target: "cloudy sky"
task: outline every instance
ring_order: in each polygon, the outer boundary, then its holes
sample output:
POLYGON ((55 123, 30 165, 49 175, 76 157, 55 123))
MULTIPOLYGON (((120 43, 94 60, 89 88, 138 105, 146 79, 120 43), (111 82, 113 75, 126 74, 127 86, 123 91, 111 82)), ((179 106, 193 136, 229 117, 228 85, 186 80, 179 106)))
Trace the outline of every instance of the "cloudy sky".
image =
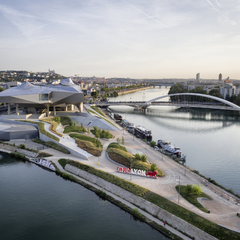
POLYGON ((223 73, 223 78, 240 79, 240 0, 93 0, 1 0, 0 5, 0 70, 48 71, 49 67, 58 73, 68 76, 78 75, 83 76, 147 78, 194 78, 199 71, 202 78, 217 78, 219 73, 223 73))

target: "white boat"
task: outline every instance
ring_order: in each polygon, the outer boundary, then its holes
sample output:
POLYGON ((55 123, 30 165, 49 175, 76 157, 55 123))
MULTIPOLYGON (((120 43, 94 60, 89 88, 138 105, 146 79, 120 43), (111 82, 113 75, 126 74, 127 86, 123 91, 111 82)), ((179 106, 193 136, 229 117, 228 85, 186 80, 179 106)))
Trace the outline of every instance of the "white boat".
POLYGON ((164 149, 164 150, 170 153, 175 154, 178 156, 181 156, 181 151, 179 147, 174 147, 174 146, 170 141, 158 140, 157 144, 159 148, 160 147, 164 149))
POLYGON ((45 159, 41 158, 37 158, 35 159, 30 159, 30 161, 36 164, 44 167, 50 170, 55 171, 56 171, 55 167, 53 166, 51 162, 45 159))
POLYGON ((148 142, 152 141, 152 135, 151 130, 149 130, 142 126, 138 125, 135 128, 134 133, 136 136, 146 140, 148 142))

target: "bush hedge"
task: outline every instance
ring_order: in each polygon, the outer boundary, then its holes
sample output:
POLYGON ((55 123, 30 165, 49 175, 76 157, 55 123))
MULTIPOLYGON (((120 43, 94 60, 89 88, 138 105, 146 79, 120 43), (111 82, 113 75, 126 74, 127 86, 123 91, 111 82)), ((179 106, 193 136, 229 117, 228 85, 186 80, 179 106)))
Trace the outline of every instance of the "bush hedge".
POLYGON ((110 139, 114 136, 108 131, 110 130, 104 130, 104 129, 102 130, 95 126, 94 127, 91 131, 93 135, 94 134, 97 138, 101 138, 110 139))
POLYGON ((100 109, 96 106, 91 106, 91 108, 101 115, 104 116, 104 115, 100 109))
POLYGON ((70 151, 67 149, 55 143, 50 141, 46 142, 39 139, 36 139, 31 141, 44 145, 57 150, 66 154, 70 154, 70 151))
POLYGON ((80 126, 66 126, 64 129, 63 133, 77 132, 81 133, 85 133, 86 131, 86 129, 84 127, 80 126))
POLYGON ((97 147, 91 142, 78 139, 75 138, 75 141, 78 147, 86 151, 94 156, 100 156, 101 154, 102 149, 99 147, 97 147))
POLYGON ((109 144, 108 147, 109 148, 117 148, 122 150, 126 152, 127 152, 126 148, 123 146, 122 146, 119 144, 115 142, 113 142, 109 144))
POLYGON ((75 139, 77 138, 78 139, 91 142, 97 147, 101 148, 102 150, 102 145, 100 141, 98 139, 84 135, 79 134, 75 133, 71 133, 70 135, 69 133, 69 136, 75 139))
POLYGON ((68 160, 67 163, 78 168, 95 175, 103 179, 120 187, 138 196, 142 196, 148 192, 149 190, 138 185, 130 182, 118 177, 106 172, 99 170, 87 165, 85 165, 81 163, 70 160, 68 160))

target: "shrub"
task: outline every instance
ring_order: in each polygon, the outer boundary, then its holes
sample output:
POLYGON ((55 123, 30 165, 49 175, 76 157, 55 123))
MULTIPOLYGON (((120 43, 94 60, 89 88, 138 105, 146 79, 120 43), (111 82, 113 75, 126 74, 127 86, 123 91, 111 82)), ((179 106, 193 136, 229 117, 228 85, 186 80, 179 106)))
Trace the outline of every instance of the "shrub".
POLYGON ((88 141, 81 140, 79 139, 75 139, 75 143, 76 142, 78 147, 82 149, 95 156, 100 156, 101 154, 101 150, 103 150, 99 147, 95 146, 92 142, 88 141))
POLYGON ((151 170, 152 172, 157 170, 157 168, 156 164, 151 164, 151 170))
POLYGON ((83 127, 79 126, 66 126, 64 129, 63 133, 77 132, 81 133, 85 133, 86 131, 87 130, 83 127))
POLYGON ((124 137, 122 135, 122 145, 124 145, 125 141, 124 142, 124 137))
POLYGON ((53 120, 59 124, 61 121, 61 117, 54 117, 53 120))
POLYGON ((79 134, 75 133, 72 133, 68 135, 71 136, 69 137, 76 138, 82 140, 91 142, 97 147, 98 147, 102 148, 102 144, 101 143, 98 139, 84 135, 79 134))
POLYGON ((115 142, 113 142, 109 144, 108 147, 109 148, 117 148, 122 150, 126 152, 127 152, 126 148, 123 146, 122 146, 115 142))
POLYGON ((136 152, 135 157, 138 161, 139 160, 143 162, 147 162, 147 156, 143 154, 141 156, 138 152, 137 154, 136 152))
POLYGON ((202 194, 202 188, 201 186, 203 185, 199 184, 200 185, 194 184, 190 185, 188 184, 186 188, 186 192, 190 195, 192 194, 194 195, 198 195, 202 194))
POLYGON ((99 129, 96 125, 95 127, 94 125, 93 130, 90 131, 97 137, 95 138, 102 138, 109 139, 113 137, 111 133, 110 134, 109 130, 104 131, 106 130, 102 129, 104 130, 99 129))
POLYGON ((21 144, 18 146, 22 149, 25 149, 25 144, 21 144))
POLYGON ((155 147, 156 146, 156 142, 155 141, 151 141, 150 144, 151 147, 155 147))

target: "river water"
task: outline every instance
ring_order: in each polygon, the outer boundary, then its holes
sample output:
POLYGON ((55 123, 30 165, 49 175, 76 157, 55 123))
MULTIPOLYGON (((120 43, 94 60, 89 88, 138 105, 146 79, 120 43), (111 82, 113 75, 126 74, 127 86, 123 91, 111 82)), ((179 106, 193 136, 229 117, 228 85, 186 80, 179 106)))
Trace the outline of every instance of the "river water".
MULTIPOLYGON (((120 113, 123 118, 137 125, 141 125, 151 130, 154 142, 160 139, 171 141, 176 147, 180 147, 183 154, 187 156, 187 166, 197 170, 205 176, 215 180, 226 188, 234 190, 235 193, 240 194, 240 180, 239 176, 240 168, 240 159, 239 155, 240 145, 240 116, 235 116, 228 112, 223 112, 218 110, 188 109, 184 109, 168 106, 150 106, 145 113, 134 112, 133 108, 126 106, 111 106, 112 111, 120 113)), ((145 101, 168 94, 169 88, 163 88, 159 89, 150 89, 120 96, 116 98, 111 98, 110 101, 145 101)), ((162 101, 167 101, 170 99, 166 98, 162 101)))
POLYGON ((5 154, 0 153, 0 239, 5 240, 67 240, 80 240, 78 239, 101 240, 112 239, 116 240, 125 239, 141 240, 150 238, 153 239, 168 239, 160 233, 146 224, 136 219, 131 215, 108 201, 103 200, 93 192, 85 188, 78 184, 65 180, 54 173, 43 169, 33 163, 18 161, 5 154))

